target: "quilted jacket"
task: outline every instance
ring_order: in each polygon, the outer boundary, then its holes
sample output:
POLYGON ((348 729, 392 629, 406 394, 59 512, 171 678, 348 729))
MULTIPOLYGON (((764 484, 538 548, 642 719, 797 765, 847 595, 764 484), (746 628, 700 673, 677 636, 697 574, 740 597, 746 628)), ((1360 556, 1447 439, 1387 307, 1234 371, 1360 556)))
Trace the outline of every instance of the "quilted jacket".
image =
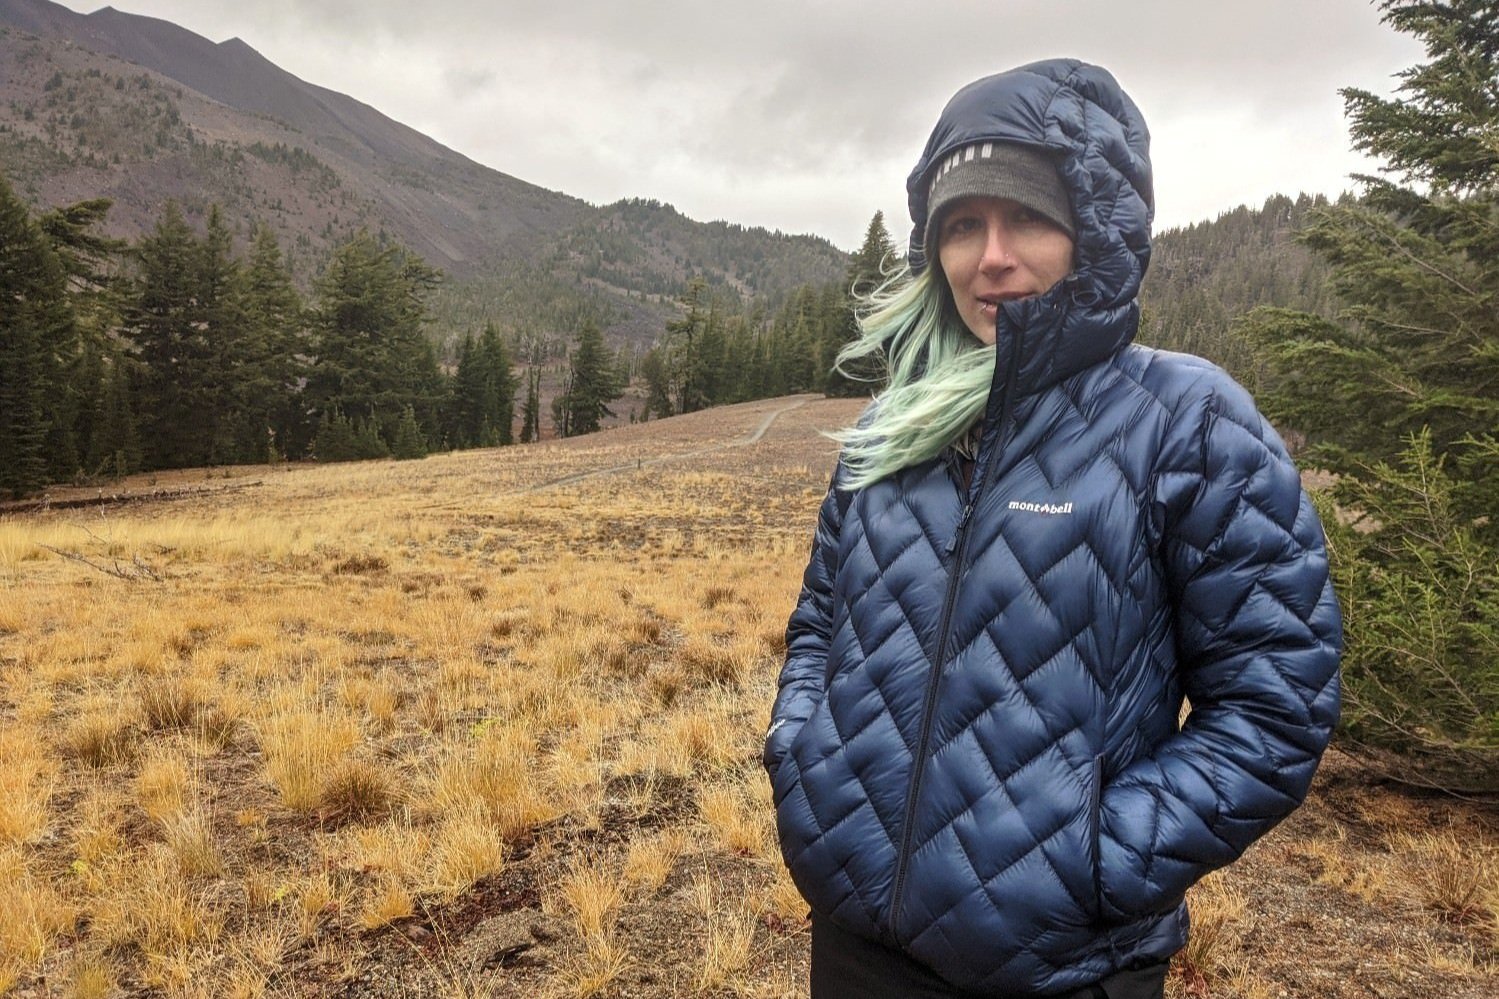
POLYGON ((851 492, 840 463, 820 512, 765 747, 784 859, 808 903, 844 929, 904 951, 958 987, 981 995, 1040 996, 1077 989, 1137 961, 1169 957, 1187 938, 1184 892, 1207 872, 1229 862, 1301 802, 1337 717, 1340 628, 1319 522, 1280 441, 1239 386, 1208 361, 1129 345, 1139 320, 1136 293, 1148 260, 1151 198, 1146 129, 1134 106, 1103 69, 1058 59, 979 81, 953 97, 911 179, 912 266, 922 268, 927 169, 954 149, 982 139, 1029 143, 1055 152, 1077 223, 1075 272, 1045 295, 1001 305, 996 363, 974 474, 968 490, 946 455, 851 492))

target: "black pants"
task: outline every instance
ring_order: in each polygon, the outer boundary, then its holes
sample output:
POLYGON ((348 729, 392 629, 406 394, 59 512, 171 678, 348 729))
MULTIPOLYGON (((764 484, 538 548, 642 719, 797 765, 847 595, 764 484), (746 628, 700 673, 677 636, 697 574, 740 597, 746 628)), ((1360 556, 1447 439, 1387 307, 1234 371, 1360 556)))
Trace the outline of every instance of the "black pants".
MULTIPOLYGON (((970 995, 956 990, 924 966, 878 943, 851 935, 814 913, 812 927, 811 966, 811 999, 969 999, 970 995)), ((1096 984, 1059 996, 1054 999, 1162 999, 1169 962, 1161 962, 1122 971, 1096 984)))

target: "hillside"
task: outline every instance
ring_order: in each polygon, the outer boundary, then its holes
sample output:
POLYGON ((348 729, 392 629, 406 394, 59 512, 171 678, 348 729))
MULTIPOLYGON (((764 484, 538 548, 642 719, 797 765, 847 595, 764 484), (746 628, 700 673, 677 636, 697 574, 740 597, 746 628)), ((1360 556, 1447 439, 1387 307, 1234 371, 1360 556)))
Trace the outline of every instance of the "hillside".
POLYGON ((102 195, 115 200, 108 227, 113 235, 135 237, 151 228, 167 198, 182 203, 190 219, 200 220, 210 203, 219 203, 241 239, 262 219, 272 227, 298 273, 308 281, 334 245, 361 227, 389 234, 451 277, 452 317, 478 311, 503 321, 547 320, 586 307, 628 330, 633 319, 653 328, 666 309, 649 297, 674 293, 694 273, 724 291, 782 297, 798 284, 841 276, 847 257, 824 239, 692 221, 653 201, 603 209, 480 165, 353 98, 301 80, 274 65, 240 38, 215 43, 168 22, 105 8, 83 16, 46 0, 0 0, 0 168, 34 206, 51 206, 102 195), (521 295, 530 312, 506 314, 507 296, 495 293, 514 273, 536 286, 521 295))
MULTIPOLYGON (((818 433, 855 420, 862 403, 795 397, 729 407, 554 443, 451 454, 421 461, 177 471, 125 481, 120 501, 0 519, 0 573, 9 587, 0 611, 0 743, 0 993, 16 996, 414 996, 789 999, 806 995, 806 909, 780 864, 760 750, 796 591, 834 446, 818 433)), ((1192 890, 1194 941, 1175 963, 1167 996, 1233 999, 1490 999, 1499 987, 1494 961, 1499 818, 1467 802, 1404 795, 1377 785, 1335 750, 1320 771, 1309 802, 1230 869, 1192 890)))
POLYGON ((1248 343, 1232 333, 1233 320, 1256 307, 1273 305, 1331 317, 1337 305, 1329 284, 1330 268, 1294 239, 1309 213, 1327 204, 1326 198, 1301 195, 1294 199, 1284 195, 1271 196, 1259 209, 1243 206, 1221 213, 1216 219, 1155 234, 1151 264, 1140 295, 1144 314, 1140 342, 1209 357, 1243 380, 1250 380, 1255 366, 1248 343))

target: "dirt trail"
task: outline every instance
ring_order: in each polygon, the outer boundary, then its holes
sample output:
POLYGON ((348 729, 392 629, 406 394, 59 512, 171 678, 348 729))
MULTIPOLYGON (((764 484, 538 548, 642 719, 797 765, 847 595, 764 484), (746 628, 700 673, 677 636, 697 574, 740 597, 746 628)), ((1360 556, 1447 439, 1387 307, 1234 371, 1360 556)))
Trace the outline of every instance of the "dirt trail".
POLYGON ((779 416, 803 406, 812 396, 802 396, 766 414, 755 430, 740 439, 718 443, 682 453, 618 464, 562 477, 544 482, 507 494, 513 496, 530 494, 590 479, 698 457, 723 450, 754 445, 760 441, 779 416))

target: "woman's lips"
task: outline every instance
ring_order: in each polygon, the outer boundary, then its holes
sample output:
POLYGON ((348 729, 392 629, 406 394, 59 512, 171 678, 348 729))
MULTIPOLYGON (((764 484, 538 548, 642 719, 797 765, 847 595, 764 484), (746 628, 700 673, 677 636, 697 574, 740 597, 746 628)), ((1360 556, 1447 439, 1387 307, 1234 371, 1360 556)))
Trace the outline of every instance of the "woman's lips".
POLYGON ((1001 302, 1012 301, 1028 297, 1026 293, 1013 292, 994 295, 975 296, 983 315, 987 317, 994 317, 997 313, 998 306, 1001 302))

